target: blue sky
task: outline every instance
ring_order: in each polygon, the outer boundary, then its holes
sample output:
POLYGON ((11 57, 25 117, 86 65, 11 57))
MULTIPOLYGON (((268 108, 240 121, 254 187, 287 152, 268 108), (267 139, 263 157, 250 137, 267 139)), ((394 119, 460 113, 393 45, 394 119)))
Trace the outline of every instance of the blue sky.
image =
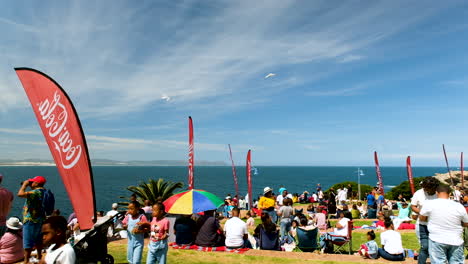
POLYGON ((50 154, 23 89, 12 67, 31 67, 46 73, 60 83, 71 97, 80 116, 89 145, 91 158, 104 158, 121 160, 154 160, 161 159, 182 160, 187 158, 187 116, 193 116, 195 131, 195 160, 229 161, 227 143, 231 143, 236 164, 244 164, 247 150, 252 149, 253 164, 261 165, 373 165, 373 150, 379 151, 381 166, 403 166, 407 155, 412 156, 414 166, 444 166, 441 144, 446 144, 451 164, 459 163, 459 152, 468 150, 466 137, 468 109, 468 4, 463 1, 433 1, 424 3, 403 1, 283 1, 11 1, 0 8, 0 159, 51 158, 50 154), (265 79, 270 72, 277 75, 265 79))

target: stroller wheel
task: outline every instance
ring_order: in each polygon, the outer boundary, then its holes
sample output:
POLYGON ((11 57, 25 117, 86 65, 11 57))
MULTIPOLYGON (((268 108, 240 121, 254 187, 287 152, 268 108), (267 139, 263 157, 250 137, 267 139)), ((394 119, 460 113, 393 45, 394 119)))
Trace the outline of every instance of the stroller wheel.
POLYGON ((114 259, 112 255, 108 254, 107 254, 104 259, 102 259, 101 263, 104 264, 114 264, 114 259))

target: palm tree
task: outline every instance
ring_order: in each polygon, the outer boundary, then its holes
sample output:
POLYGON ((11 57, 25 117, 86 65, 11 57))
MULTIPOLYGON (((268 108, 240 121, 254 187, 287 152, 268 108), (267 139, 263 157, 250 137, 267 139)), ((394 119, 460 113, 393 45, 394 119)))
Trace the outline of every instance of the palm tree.
POLYGON ((149 179, 148 183, 141 182, 139 186, 131 186, 127 187, 128 190, 136 194, 136 195, 141 202, 148 200, 153 204, 159 199, 165 200, 174 194, 175 190, 183 187, 183 182, 178 182, 176 183, 159 178, 156 182, 154 179, 149 179))

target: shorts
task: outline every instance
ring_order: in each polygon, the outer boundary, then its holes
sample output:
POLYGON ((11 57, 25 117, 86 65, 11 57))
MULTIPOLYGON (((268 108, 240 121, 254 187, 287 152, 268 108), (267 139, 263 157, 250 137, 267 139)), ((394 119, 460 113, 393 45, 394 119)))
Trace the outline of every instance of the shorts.
POLYGON ((34 248, 34 246, 38 245, 42 245, 42 222, 37 223, 29 222, 25 222, 23 226, 23 248, 26 249, 30 249, 34 248))

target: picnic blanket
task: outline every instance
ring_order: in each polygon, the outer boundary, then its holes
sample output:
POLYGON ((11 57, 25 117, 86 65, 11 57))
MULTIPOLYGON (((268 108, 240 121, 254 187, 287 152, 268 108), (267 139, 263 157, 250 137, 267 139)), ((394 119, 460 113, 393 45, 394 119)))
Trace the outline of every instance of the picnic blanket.
POLYGON ((169 243, 169 246, 174 249, 178 249, 193 250, 208 252, 223 252, 240 253, 238 254, 243 253, 249 250, 249 248, 230 249, 224 246, 218 247, 206 247, 195 245, 179 245, 174 242, 171 243, 169 243))

